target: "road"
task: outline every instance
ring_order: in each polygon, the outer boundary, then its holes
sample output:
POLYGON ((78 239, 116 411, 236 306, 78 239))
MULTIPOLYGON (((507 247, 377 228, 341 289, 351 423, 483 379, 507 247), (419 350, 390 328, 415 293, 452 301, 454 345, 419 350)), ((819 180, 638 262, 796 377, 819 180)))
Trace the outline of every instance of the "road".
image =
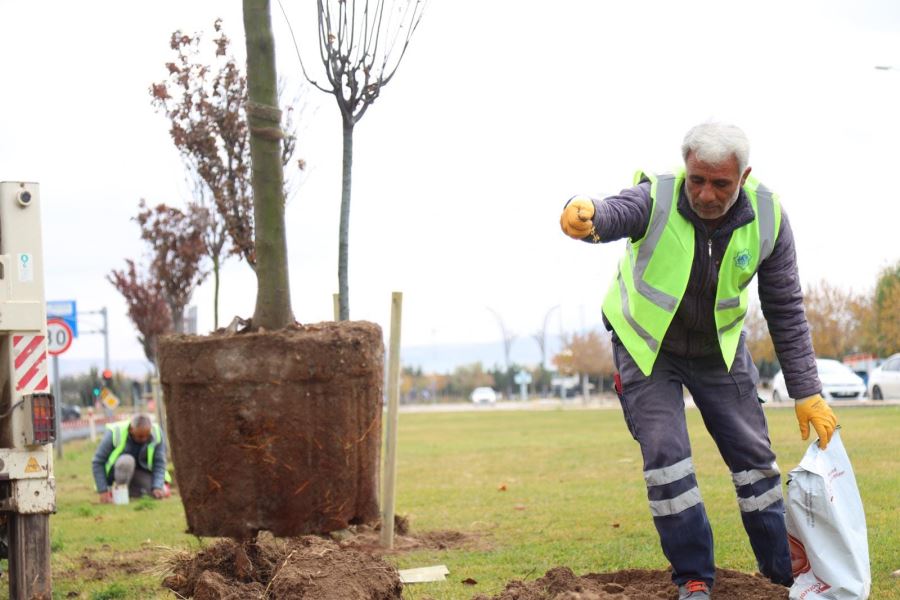
MULTIPOLYGON (((404 414, 421 413, 496 411, 551 410, 619 409, 619 404, 615 395, 610 393, 592 397, 588 403, 583 403, 580 398, 561 400, 557 398, 536 398, 523 401, 499 401, 493 404, 475 404, 468 402, 417 404, 407 404, 399 406, 399 412, 404 414)), ((840 400, 830 401, 829 404, 838 410, 846 408, 900 405, 900 400, 887 400, 875 401, 867 400, 840 400)), ((770 409, 793 408, 793 402, 771 403, 771 390, 759 389, 759 395, 765 401, 764 408, 770 409)), ((690 395, 685 396, 686 407, 694 407, 693 401, 690 395)))

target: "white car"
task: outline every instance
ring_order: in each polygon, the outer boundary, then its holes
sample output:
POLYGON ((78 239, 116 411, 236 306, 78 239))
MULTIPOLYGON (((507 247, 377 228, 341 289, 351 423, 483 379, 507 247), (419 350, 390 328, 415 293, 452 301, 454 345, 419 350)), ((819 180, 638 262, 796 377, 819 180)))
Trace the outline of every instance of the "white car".
POLYGON ((471 401, 476 404, 485 403, 495 403, 497 399, 497 393, 491 387, 478 387, 473 390, 470 396, 471 401))
MULTIPOLYGON (((866 393, 866 386, 863 380, 847 366, 835 360, 829 359, 816 359, 817 372, 823 387, 822 396, 827 400, 862 399, 866 393)), ((773 379, 773 402, 780 402, 785 401, 789 398, 784 379, 783 372, 779 371, 773 379)))
POLYGON ((869 374, 869 396, 874 400, 878 400, 896 398, 900 398, 900 353, 891 356, 883 363, 869 374))

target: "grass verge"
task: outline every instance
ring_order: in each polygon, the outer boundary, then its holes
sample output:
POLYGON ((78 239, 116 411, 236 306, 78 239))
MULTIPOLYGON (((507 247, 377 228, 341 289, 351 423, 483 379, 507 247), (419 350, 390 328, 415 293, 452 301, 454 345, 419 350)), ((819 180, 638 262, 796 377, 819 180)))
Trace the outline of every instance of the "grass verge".
MULTIPOLYGON (((463 413, 400 415, 397 512, 409 516, 413 532, 446 529, 483 534, 483 544, 467 549, 418 552, 389 558, 399 569, 445 563, 451 571, 447 582, 406 586, 405 599, 467 600, 477 593, 497 593, 508 580, 537 578, 554 565, 567 565, 578 574, 630 568, 666 568, 646 504, 639 451, 617 410, 566 410, 507 412, 483 410, 463 413), (461 583, 467 578, 477 582, 474 586, 461 583)), ((124 506, 98 505, 89 470, 93 446, 85 441, 66 444, 64 458, 56 463, 58 513, 51 520, 54 598, 113 599, 175 598, 160 587, 162 563, 176 549, 194 550, 210 542, 185 534, 186 523, 179 499, 163 501, 143 500, 124 506)), ((873 575, 872 599, 900 600, 900 581, 890 576, 900 565, 900 514, 897 491, 900 487, 900 407, 839 409, 844 442, 851 457, 866 510, 873 575)), ((731 479, 696 411, 690 410, 688 419, 698 477, 715 535, 718 566, 752 572, 756 566, 740 521, 731 479)), ((784 473, 794 467, 805 450, 791 409, 769 409, 770 435, 784 473)), ((3 582, 0 599, 8 596, 3 582)))

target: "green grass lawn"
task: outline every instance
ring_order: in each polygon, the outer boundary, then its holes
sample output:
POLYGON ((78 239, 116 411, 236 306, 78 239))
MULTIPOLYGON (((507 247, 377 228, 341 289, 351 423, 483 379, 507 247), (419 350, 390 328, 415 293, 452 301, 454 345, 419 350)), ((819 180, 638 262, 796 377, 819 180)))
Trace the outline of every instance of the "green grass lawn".
MULTIPOLYGON (((462 413, 400 415, 397 513, 409 516, 413 532, 445 528, 484 535, 481 545, 467 550, 427 551, 389 558, 400 568, 445 564, 451 571, 447 582, 407 586, 405 599, 469 599, 476 593, 497 593, 509 579, 537 578, 554 565, 567 565, 579 574, 628 568, 666 568, 646 504, 639 449, 626 430, 619 411, 560 410, 527 412, 481 411, 462 413), (478 581, 474 586, 461 584, 466 577, 478 581)), ((98 505, 90 476, 91 445, 84 441, 66 445, 64 459, 56 463, 58 513, 51 518, 53 561, 54 598, 175 598, 160 588, 159 566, 174 549, 196 549, 204 542, 185 534, 185 519, 179 500, 133 502, 126 506, 98 505)), ((900 567, 900 434, 900 407, 839 409, 845 445, 851 456, 867 514, 873 578, 873 599, 900 599, 900 581, 889 576, 900 567)), ((688 413, 698 478, 714 531, 718 566, 753 572, 756 566, 742 527, 730 476, 695 410, 688 413)), ((796 466, 807 445, 800 440, 792 409, 769 410, 770 435, 784 473, 796 466)), ((4 581, 0 599, 7 595, 4 581)))

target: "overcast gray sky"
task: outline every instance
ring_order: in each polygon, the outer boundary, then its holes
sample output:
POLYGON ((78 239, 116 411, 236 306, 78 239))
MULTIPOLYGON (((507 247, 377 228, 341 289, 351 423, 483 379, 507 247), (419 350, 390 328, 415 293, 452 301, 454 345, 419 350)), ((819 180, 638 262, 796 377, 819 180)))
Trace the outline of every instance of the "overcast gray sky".
MULTIPOLYGON (((629 185, 634 169, 665 170, 678 165, 680 140, 690 125, 711 118, 734 122, 748 131, 754 175, 779 193, 794 226, 803 281, 825 279, 861 291, 870 287, 881 268, 900 259, 898 191, 892 182, 900 157, 900 71, 876 71, 874 65, 900 65, 900 4, 894 1, 596 1, 432 0, 398 73, 356 129, 350 247, 351 318, 388 323, 391 290, 404 291, 403 344, 419 345, 499 340, 499 328, 487 306, 502 314, 507 328, 525 338, 539 329, 549 308, 562 306, 552 319, 553 333, 597 324, 602 297, 622 250, 621 243, 598 247, 573 242, 560 233, 557 220, 564 201, 574 193, 609 194, 629 185)), ((169 140, 166 121, 151 108, 148 86, 164 77, 172 30, 208 31, 220 15, 239 55, 244 55, 240 2, 162 0, 151 3, 0 0, 0 180, 29 180, 41 183, 47 300, 77 299, 79 311, 109 307, 113 359, 143 357, 121 299, 104 277, 144 251, 133 218, 140 198, 182 206, 189 195, 180 161, 169 140)), ((340 182, 340 121, 333 97, 309 89, 301 152, 311 168, 287 209, 290 271, 295 315, 302 323, 331 319, 336 277, 340 182)), ((255 279, 249 267, 234 260, 223 271, 222 319, 253 314, 255 279)), ((316 68, 314 2, 282 0, 310 64, 316 68)), ((291 86, 300 80, 299 64, 276 3, 273 15, 280 73, 291 86)), ((100 336, 83 336, 61 359, 102 357, 100 336)), ((212 327, 212 280, 195 292, 201 331, 212 327)))

